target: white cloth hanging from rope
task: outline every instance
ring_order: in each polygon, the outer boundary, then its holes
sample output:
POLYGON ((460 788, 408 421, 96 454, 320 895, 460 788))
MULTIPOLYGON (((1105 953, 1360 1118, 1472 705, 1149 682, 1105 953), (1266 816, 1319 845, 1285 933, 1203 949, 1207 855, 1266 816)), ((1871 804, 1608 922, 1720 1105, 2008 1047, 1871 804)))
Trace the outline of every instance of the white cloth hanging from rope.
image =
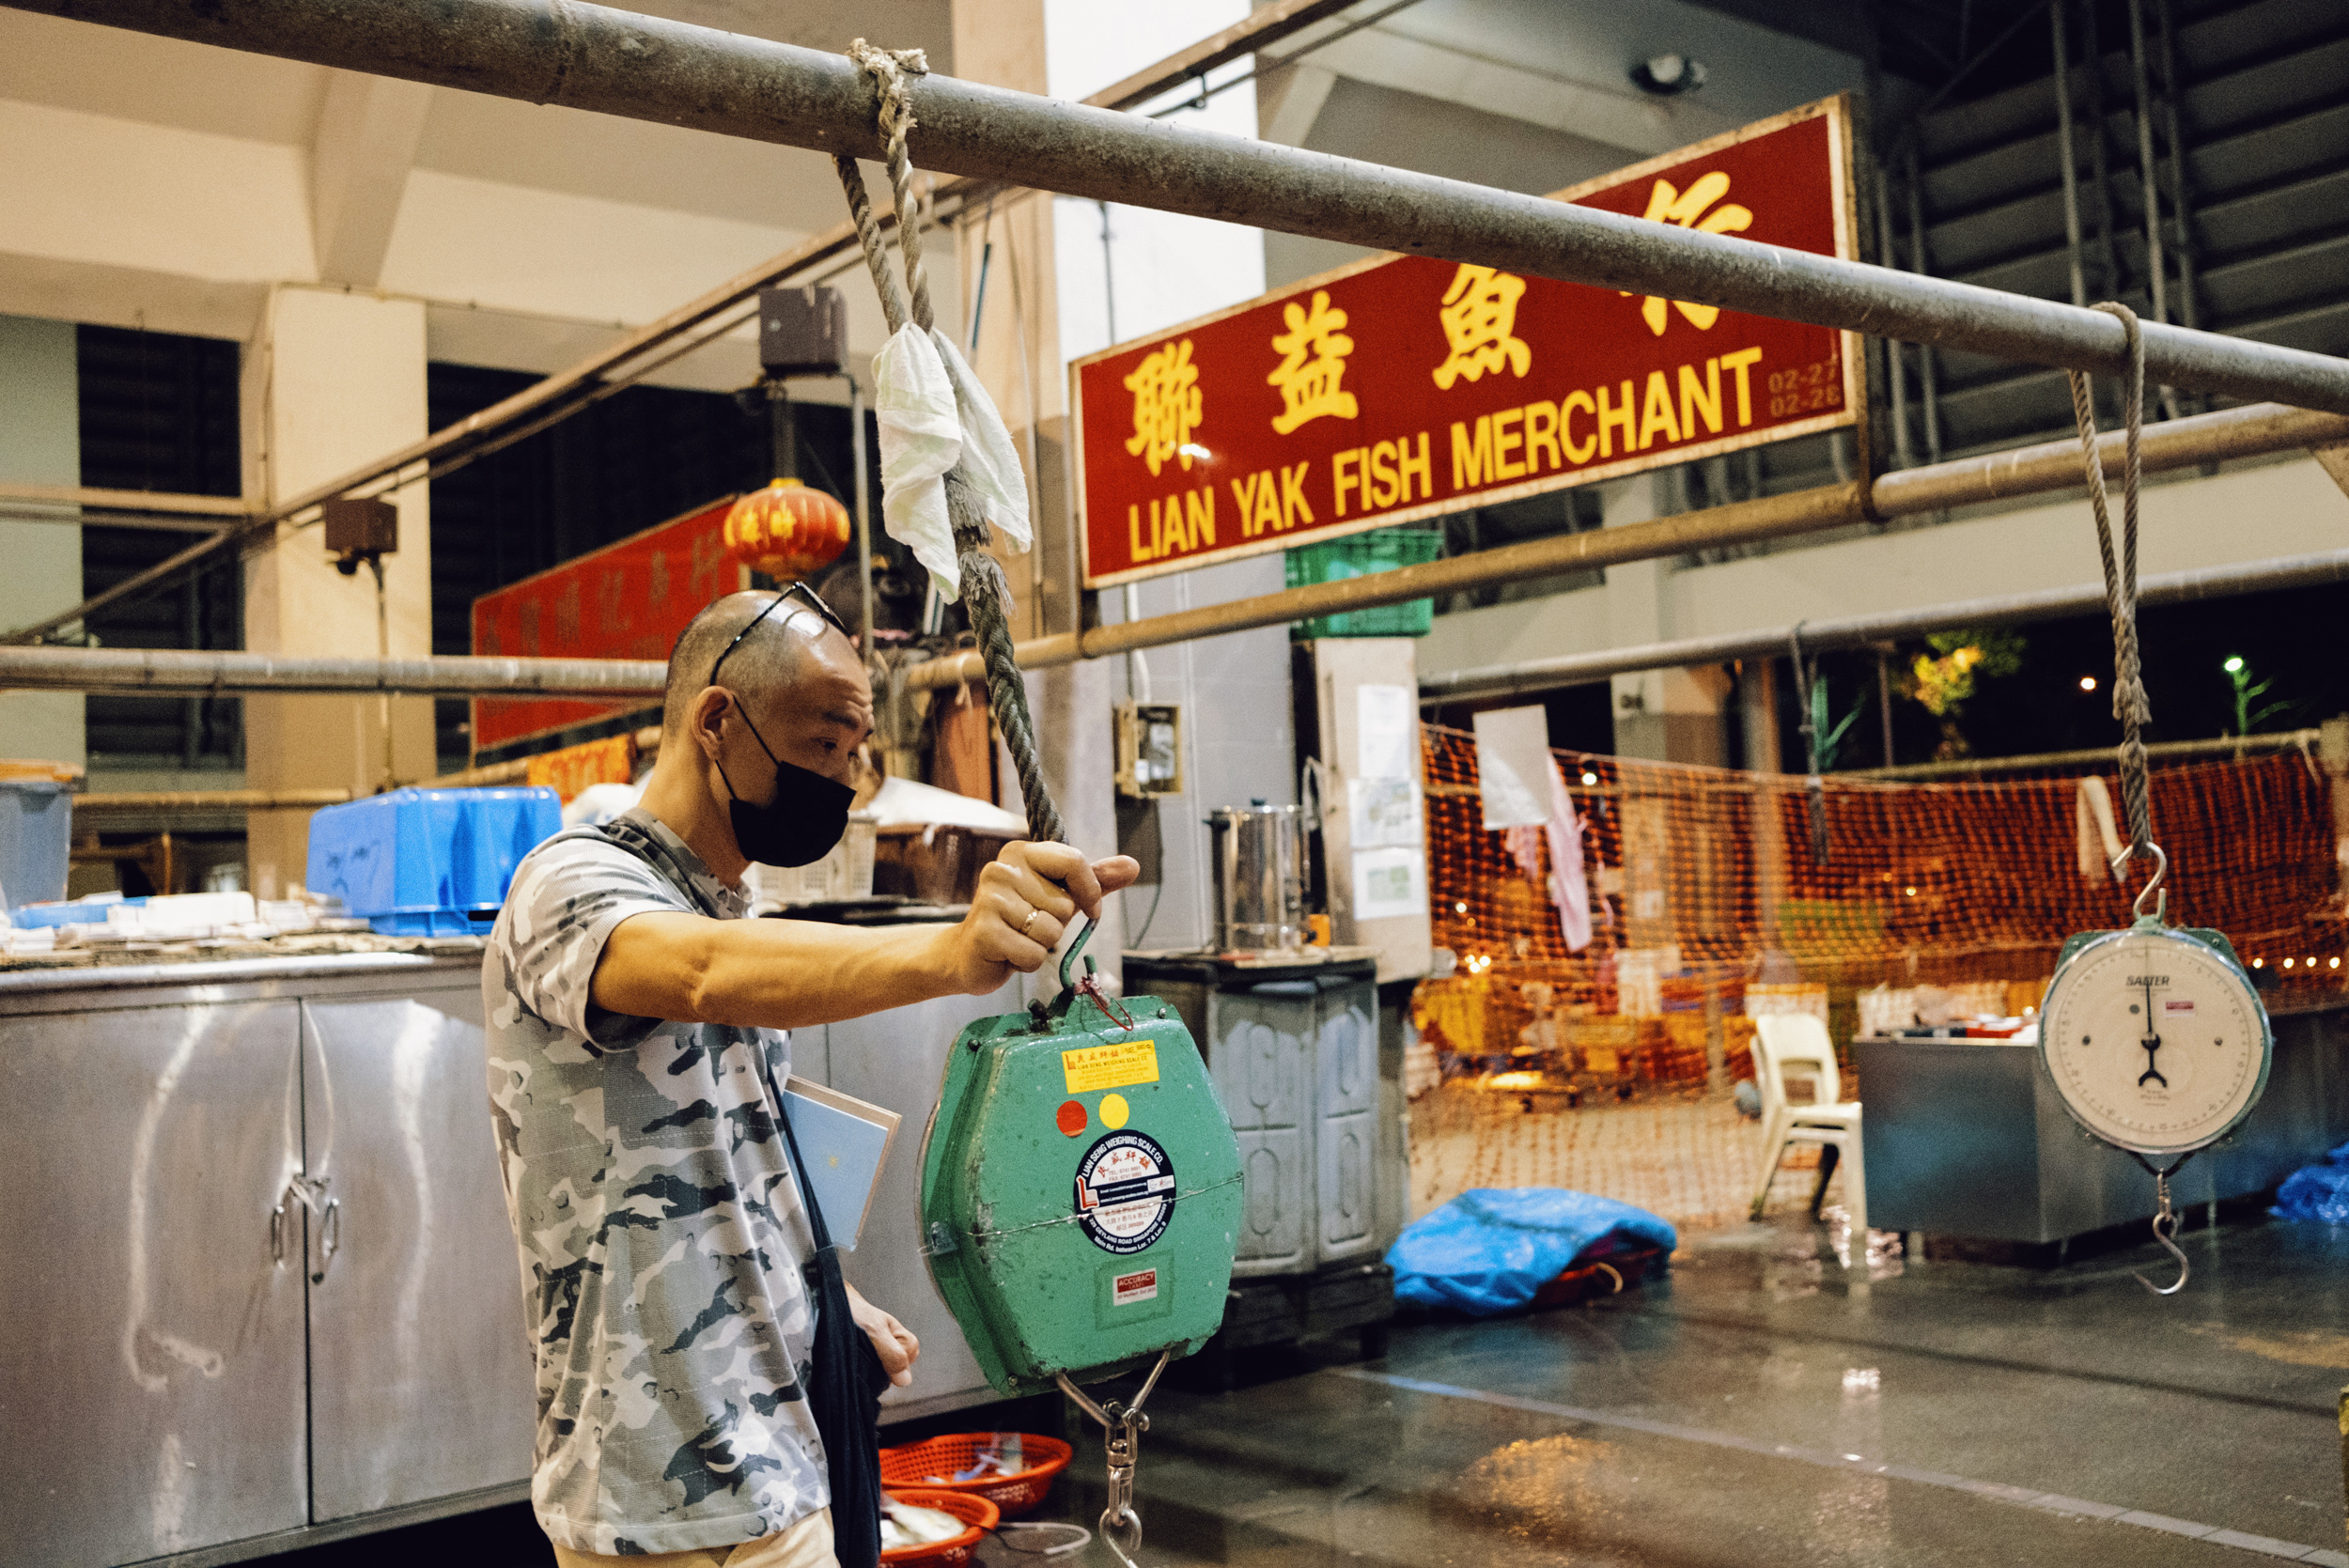
POLYGON ((2119 879, 2111 864, 2123 855, 2125 846, 2119 835, 2111 795, 2103 778, 2092 774, 2080 777, 2076 787, 2076 815, 2077 862, 2081 876, 2095 880, 2119 879))
POLYGON ((875 361, 876 411, 882 474, 884 527, 890 536, 906 545, 928 571, 941 598, 951 602, 959 597, 959 576, 943 477, 959 463, 988 520, 1020 551, 1029 549, 1032 538, 1025 483, 1011 439, 991 400, 950 339, 910 323, 891 336, 875 361))
POLYGON ((1591 901, 1582 850, 1581 827, 1561 768, 1554 755, 1550 760, 1551 814, 1542 830, 1548 838, 1552 870, 1549 890, 1561 919, 1562 930, 1568 951, 1579 953, 1592 942, 1591 901))

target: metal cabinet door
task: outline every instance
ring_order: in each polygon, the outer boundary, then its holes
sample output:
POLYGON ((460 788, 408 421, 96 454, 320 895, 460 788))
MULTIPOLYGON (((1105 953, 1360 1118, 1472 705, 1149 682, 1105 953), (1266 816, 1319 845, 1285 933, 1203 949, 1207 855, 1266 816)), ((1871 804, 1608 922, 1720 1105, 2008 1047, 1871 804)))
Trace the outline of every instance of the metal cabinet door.
POLYGON ((311 1327, 312 1513, 318 1522, 526 1479, 537 1407, 519 1270, 497 1166, 478 991, 463 989, 304 1002, 304 1125, 309 1172, 336 1208, 310 1227, 311 1327))
POLYGON ((1378 1086, 1376 991, 1368 982, 1329 987, 1320 992, 1315 1029, 1316 1107, 1317 1243, 1321 1261, 1337 1260, 1376 1249, 1374 1163, 1378 1141, 1376 1124, 1378 1086))
POLYGON ((8 1261, 0 1277, 0 1565, 123 1563, 297 1527, 306 1519, 302 1278, 296 1254, 272 1262, 272 1210, 300 1167, 296 1004, 283 1001, 0 1017, 0 1122, 8 1150, 8 1261))
POLYGON ((1209 1003, 1212 1073, 1232 1118, 1241 1157, 1246 1200, 1234 1275, 1239 1277, 1295 1271, 1311 1265, 1314 1247, 1312 1143, 1314 1131, 1313 1083, 1308 1064, 1313 1045, 1315 987, 1309 982, 1266 982, 1243 991, 1213 991, 1209 1003))
MULTIPOLYGON (((888 1389, 881 1398, 882 1421, 893 1421, 996 1398, 951 1314, 935 1290, 923 1257, 919 1206, 922 1148, 950 1051, 963 1026, 976 1019, 1017 1010, 1019 1000, 1015 986, 988 997, 945 997, 794 1034, 793 1072, 895 1111, 904 1118, 889 1151, 861 1236, 844 1261, 847 1277, 868 1299, 894 1314, 916 1335, 922 1348, 910 1387, 888 1389)), ((844 1242, 848 1222, 826 1217, 844 1242)))

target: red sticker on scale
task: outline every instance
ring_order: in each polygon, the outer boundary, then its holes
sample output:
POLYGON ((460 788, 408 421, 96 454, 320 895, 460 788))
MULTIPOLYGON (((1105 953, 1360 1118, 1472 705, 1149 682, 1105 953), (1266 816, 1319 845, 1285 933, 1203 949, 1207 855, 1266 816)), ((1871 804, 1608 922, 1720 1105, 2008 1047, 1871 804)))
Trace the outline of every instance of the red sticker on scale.
POLYGON ((1118 1255, 1139 1252, 1155 1243, 1170 1222, 1175 1201, 1175 1180, 1170 1156, 1154 1139, 1136 1131, 1110 1133, 1093 1144, 1081 1158, 1075 1177, 1075 1212, 1088 1237, 1101 1250, 1118 1255))
POLYGON ((1055 1120, 1059 1130, 1067 1137, 1077 1137, 1084 1131, 1088 1122, 1088 1111, 1081 1102, 1071 1099, 1063 1102, 1058 1108, 1055 1120))

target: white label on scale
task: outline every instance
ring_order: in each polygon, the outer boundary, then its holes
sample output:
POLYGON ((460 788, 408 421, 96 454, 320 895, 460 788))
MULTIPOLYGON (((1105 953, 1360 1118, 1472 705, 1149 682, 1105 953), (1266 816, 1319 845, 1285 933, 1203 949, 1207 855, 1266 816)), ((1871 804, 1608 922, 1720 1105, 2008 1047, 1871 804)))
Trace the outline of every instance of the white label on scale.
POLYGON ((1159 1294, 1159 1272, 1155 1267, 1116 1276, 1113 1281, 1113 1306, 1126 1306, 1156 1299, 1159 1294))
POLYGON ((1120 1131, 1098 1140, 1081 1157, 1075 1179, 1075 1212, 1089 1239, 1103 1250, 1119 1255, 1140 1252, 1158 1240, 1169 1224, 1175 1201, 1175 1183, 1170 1157, 1155 1140, 1139 1132, 1120 1131))

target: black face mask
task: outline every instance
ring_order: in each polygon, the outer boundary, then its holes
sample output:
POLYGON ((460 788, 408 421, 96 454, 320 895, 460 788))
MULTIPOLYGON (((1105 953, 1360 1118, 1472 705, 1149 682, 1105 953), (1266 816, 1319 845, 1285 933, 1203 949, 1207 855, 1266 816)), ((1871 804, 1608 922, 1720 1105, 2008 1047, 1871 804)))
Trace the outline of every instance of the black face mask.
POLYGON ((790 869, 811 864, 826 856, 843 838, 855 791, 851 787, 776 757, 752 724, 738 699, 734 708, 777 769, 774 799, 761 806, 744 800, 736 793, 722 761, 717 764, 730 794, 729 817, 739 852, 749 861, 790 869))

